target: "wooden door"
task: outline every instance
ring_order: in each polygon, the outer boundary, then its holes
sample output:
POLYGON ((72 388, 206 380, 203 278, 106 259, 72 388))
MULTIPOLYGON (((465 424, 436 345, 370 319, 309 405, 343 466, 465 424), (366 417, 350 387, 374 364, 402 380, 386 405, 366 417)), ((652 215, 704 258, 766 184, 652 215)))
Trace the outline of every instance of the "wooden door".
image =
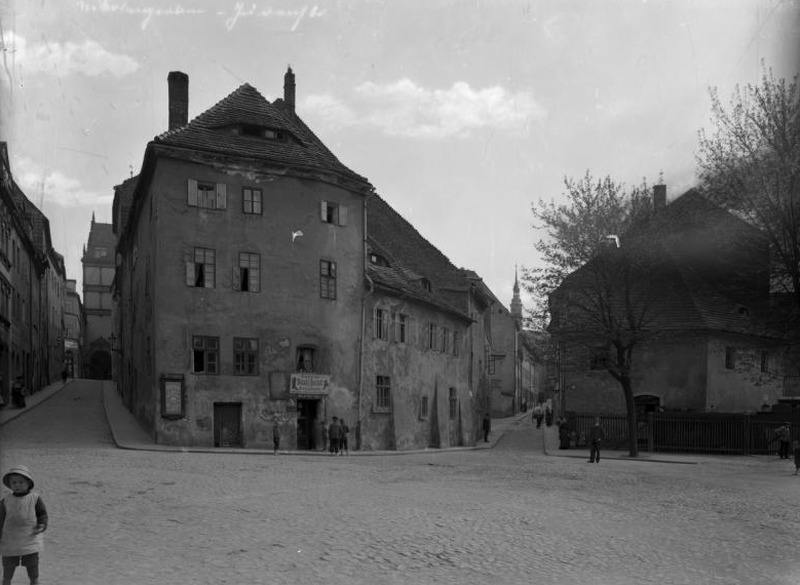
POLYGON ((242 438, 241 417, 242 407, 241 403, 214 403, 214 447, 243 447, 242 438))

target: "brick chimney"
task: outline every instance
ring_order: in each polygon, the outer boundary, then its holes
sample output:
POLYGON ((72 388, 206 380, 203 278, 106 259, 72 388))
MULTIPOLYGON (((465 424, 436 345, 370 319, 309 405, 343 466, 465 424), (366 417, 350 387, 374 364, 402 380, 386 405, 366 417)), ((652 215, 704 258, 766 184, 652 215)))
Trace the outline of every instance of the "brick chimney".
POLYGON ((657 212, 663 209, 666 205, 666 185, 663 184, 653 185, 653 211, 657 212))
POLYGON ((284 77, 284 101, 287 107, 293 112, 295 111, 295 87, 296 89, 295 80, 295 76, 290 66, 289 66, 284 77))
POLYGON ((188 86, 189 80, 187 74, 177 71, 173 71, 168 74, 169 123, 167 129, 172 130, 182 127, 188 123, 188 86))

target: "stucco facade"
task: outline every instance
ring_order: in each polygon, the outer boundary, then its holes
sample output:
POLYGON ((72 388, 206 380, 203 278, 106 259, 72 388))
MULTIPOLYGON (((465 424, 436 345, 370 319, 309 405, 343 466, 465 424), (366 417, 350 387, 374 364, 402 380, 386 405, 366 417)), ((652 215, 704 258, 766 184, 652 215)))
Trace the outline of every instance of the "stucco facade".
POLYGON ((377 292, 367 297, 365 308, 370 318, 370 332, 365 341, 364 393, 361 406, 364 416, 362 448, 367 450, 436 448, 473 443, 471 404, 473 395, 469 383, 470 358, 466 343, 471 322, 468 317, 398 297, 377 292), (389 385, 389 405, 381 398, 387 381, 389 385))
MULTIPOLYGON (((768 273, 769 252, 764 235, 691 191, 664 208, 657 208, 653 216, 621 239, 622 251, 636 251, 624 256, 611 249, 598 255, 600 262, 614 254, 615 264, 635 260, 641 263, 626 298, 636 300, 622 307, 611 293, 594 305, 586 300, 596 290, 588 286, 599 271, 586 270, 596 259, 572 274, 551 297, 552 321, 550 327, 558 349, 558 386, 561 411, 592 412, 625 412, 624 394, 620 383, 609 371, 617 367, 612 341, 613 331, 603 331, 596 326, 599 314, 582 313, 583 307, 601 305, 612 308, 603 314, 606 323, 631 323, 623 320, 612 320, 624 314, 637 315, 637 326, 622 330, 621 339, 637 339, 631 353, 630 378, 637 409, 644 412, 657 409, 677 411, 755 412, 777 404, 784 395, 788 331, 778 326, 781 321, 769 300, 768 273)), ((615 292, 626 286, 615 281, 615 292)))

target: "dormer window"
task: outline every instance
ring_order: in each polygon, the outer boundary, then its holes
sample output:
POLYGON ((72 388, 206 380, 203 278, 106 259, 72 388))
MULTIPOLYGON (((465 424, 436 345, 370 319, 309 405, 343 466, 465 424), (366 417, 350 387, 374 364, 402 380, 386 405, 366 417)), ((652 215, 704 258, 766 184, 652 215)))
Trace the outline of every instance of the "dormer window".
POLYGON ((420 281, 421 286, 428 292, 432 292, 432 287, 431 282, 430 280, 426 278, 422 278, 420 281))
POLYGON ((247 136, 279 141, 285 141, 287 137, 286 131, 276 129, 268 128, 253 124, 242 124, 239 126, 234 128, 234 132, 243 136, 247 136))
POLYGON ((389 265, 388 261, 383 256, 373 253, 369 254, 370 263, 374 265, 388 267, 389 265))

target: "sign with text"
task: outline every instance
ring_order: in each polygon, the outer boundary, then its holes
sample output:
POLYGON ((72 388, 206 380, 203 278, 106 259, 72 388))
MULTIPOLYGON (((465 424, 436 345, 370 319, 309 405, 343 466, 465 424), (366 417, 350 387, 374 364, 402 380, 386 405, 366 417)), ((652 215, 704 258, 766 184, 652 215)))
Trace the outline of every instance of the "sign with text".
POLYGON ((326 375, 309 373, 297 373, 291 374, 290 383, 290 394, 327 395, 329 391, 330 379, 330 375, 326 375))
POLYGON ((185 402, 184 381, 182 375, 162 375, 161 379, 162 393, 162 412, 161 414, 163 418, 177 419, 185 417, 185 402))

